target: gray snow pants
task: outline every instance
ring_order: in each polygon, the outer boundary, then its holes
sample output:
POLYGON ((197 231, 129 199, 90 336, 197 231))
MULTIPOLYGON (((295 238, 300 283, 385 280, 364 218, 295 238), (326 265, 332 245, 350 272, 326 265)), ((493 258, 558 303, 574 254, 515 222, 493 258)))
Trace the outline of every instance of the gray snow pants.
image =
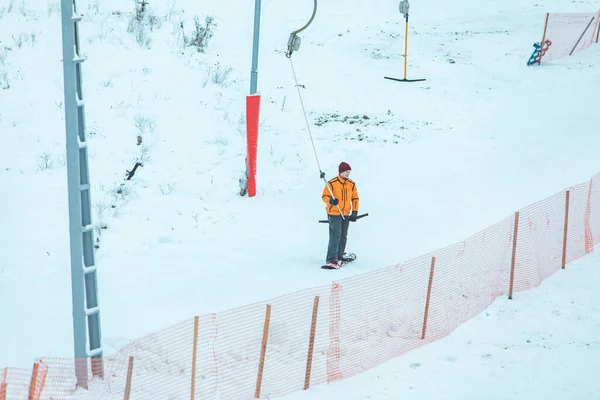
POLYGON ((329 227, 329 241, 327 253, 326 262, 331 259, 337 257, 342 257, 345 251, 347 240, 347 235, 350 222, 346 216, 342 221, 342 216, 332 215, 328 215, 329 227))

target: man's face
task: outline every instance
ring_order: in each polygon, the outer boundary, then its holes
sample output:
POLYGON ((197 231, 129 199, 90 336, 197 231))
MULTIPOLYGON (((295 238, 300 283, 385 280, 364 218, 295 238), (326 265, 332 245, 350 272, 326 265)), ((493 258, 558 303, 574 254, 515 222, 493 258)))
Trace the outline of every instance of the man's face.
POLYGON ((352 171, 348 170, 346 171, 345 171, 341 173, 340 174, 341 177, 345 179, 348 179, 351 172, 352 171))

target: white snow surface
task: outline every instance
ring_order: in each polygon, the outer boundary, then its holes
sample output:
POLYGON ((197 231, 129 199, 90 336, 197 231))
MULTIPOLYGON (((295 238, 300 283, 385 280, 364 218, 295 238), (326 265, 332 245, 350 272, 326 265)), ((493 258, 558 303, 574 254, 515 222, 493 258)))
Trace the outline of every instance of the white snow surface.
MULTIPOLYGON (((533 43, 541 40, 546 12, 594 12, 600 8, 599 1, 519 0, 411 0, 408 78, 427 78, 424 82, 402 83, 386 80, 383 76, 403 77, 404 23, 395 1, 321 1, 313 24, 301 34, 302 46, 292 57, 321 169, 333 178, 341 161, 349 162, 360 196, 360 211, 370 215, 350 227, 348 249, 359 256, 350 267, 335 271, 320 270, 327 246, 327 226, 316 222, 326 216, 320 194, 323 186, 285 49, 290 32, 303 26, 312 11, 312 2, 263 0, 258 85, 262 101, 258 152, 257 197, 240 197, 238 181, 245 169, 245 98, 249 88, 254 2, 241 0, 152 2, 149 7, 160 22, 140 44, 128 29, 134 7, 133 1, 76 1, 85 17, 80 26, 81 49, 88 58, 82 69, 94 217, 99 245, 96 255, 104 349, 109 355, 135 339, 197 315, 226 310, 399 263, 462 240, 522 208, 599 173, 600 43, 565 59, 527 67, 533 43), (216 25, 204 53, 183 45, 182 33, 191 34, 194 16, 213 15, 216 25), (145 163, 128 182, 124 174, 142 157, 145 163)), ((56 1, 0 0, 0 87, 0 118, 0 367, 28 368, 38 356, 69 357, 73 356, 60 12, 56 1)), ((594 375, 600 365, 599 264, 593 253, 569 265, 532 291, 519 293, 512 301, 502 298, 449 336, 354 377, 283 397, 287 399, 587 399, 600 398, 600 384, 594 375)))

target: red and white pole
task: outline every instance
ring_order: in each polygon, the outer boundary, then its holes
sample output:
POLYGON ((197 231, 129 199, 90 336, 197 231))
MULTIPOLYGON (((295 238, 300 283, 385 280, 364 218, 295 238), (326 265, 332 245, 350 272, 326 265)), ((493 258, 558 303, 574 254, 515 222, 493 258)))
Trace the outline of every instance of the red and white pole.
POLYGON ((259 113, 260 111, 260 95, 250 95, 246 97, 246 116, 247 138, 247 191, 248 197, 252 197, 256 195, 257 146, 258 140, 259 113))

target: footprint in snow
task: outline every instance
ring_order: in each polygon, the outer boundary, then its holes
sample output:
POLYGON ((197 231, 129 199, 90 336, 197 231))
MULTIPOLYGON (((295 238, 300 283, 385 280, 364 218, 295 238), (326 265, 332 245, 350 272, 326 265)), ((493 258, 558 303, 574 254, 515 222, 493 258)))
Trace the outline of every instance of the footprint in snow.
POLYGON ((450 356, 446 356, 442 358, 443 360, 454 363, 458 361, 458 358, 456 357, 450 356))

